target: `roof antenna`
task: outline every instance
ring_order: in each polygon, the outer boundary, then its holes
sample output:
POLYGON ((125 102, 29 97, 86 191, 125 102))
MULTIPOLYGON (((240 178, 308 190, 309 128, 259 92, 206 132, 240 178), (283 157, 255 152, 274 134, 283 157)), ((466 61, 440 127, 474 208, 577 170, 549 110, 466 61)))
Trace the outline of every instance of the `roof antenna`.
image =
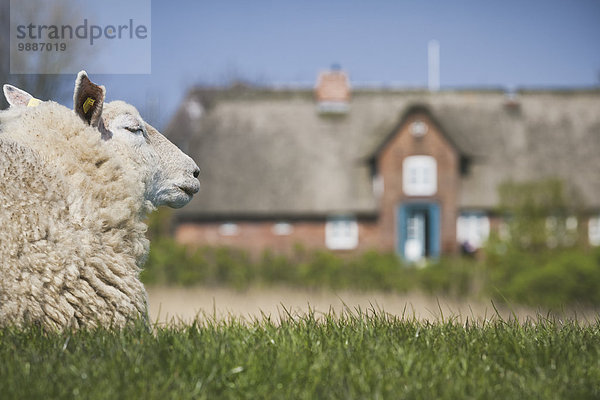
POLYGON ((440 87, 440 46, 438 40, 430 40, 428 43, 428 89, 432 92, 439 91, 440 87))

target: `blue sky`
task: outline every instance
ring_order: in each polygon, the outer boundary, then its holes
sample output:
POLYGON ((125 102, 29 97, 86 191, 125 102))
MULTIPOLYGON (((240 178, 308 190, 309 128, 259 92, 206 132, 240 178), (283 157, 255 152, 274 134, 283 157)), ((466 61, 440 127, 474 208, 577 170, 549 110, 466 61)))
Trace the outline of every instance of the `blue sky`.
POLYGON ((312 0, 299 1, 152 1, 152 75, 102 75, 91 79, 106 84, 109 99, 123 99, 152 114, 144 116, 163 127, 189 88, 195 84, 224 84, 233 79, 244 79, 266 85, 285 83, 311 84, 319 71, 337 62, 348 72, 353 82, 376 83, 409 87, 425 87, 427 83, 427 43, 433 39, 439 40, 441 52, 441 88, 470 87, 589 87, 600 85, 600 0, 457 1, 423 0, 396 1, 312 0))

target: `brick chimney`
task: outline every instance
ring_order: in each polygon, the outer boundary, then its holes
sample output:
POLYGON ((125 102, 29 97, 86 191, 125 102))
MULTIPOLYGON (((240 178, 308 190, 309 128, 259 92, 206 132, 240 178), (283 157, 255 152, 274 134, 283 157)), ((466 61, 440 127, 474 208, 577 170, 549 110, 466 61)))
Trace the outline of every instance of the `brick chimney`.
POLYGON ((323 71, 319 74, 315 88, 315 94, 318 111, 322 113, 345 113, 349 111, 350 91, 350 85, 348 75, 341 69, 339 65, 333 65, 331 69, 327 71, 323 71))

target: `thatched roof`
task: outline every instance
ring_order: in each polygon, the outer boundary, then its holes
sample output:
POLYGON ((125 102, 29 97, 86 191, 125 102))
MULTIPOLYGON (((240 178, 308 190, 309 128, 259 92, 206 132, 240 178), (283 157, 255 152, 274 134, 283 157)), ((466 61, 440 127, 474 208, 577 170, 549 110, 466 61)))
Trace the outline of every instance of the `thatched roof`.
POLYGON ((533 180, 551 176, 563 179, 587 208, 600 208, 600 91, 521 91, 512 99, 501 91, 445 91, 433 93, 420 91, 353 90, 349 113, 341 115, 318 114, 313 92, 309 90, 270 90, 239 87, 225 90, 197 89, 190 91, 166 131, 167 136, 192 156, 201 168, 202 191, 181 213, 195 218, 281 216, 285 218, 319 216, 335 213, 352 213, 360 215, 377 215, 377 205, 373 193, 368 159, 374 156, 408 111, 418 103, 428 111, 463 156, 470 160, 469 172, 462 178, 459 205, 463 208, 492 208, 498 204, 497 185, 506 180, 533 180))

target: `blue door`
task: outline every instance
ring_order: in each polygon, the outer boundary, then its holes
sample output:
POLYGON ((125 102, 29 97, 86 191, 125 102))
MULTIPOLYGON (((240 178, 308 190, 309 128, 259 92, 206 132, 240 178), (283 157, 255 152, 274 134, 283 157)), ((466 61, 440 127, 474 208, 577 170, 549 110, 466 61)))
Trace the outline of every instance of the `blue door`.
POLYGON ((441 245, 440 241, 441 239, 440 209, 438 204, 434 203, 403 203, 398 206, 397 215, 397 251, 406 261, 415 262, 427 257, 439 257, 441 245))

